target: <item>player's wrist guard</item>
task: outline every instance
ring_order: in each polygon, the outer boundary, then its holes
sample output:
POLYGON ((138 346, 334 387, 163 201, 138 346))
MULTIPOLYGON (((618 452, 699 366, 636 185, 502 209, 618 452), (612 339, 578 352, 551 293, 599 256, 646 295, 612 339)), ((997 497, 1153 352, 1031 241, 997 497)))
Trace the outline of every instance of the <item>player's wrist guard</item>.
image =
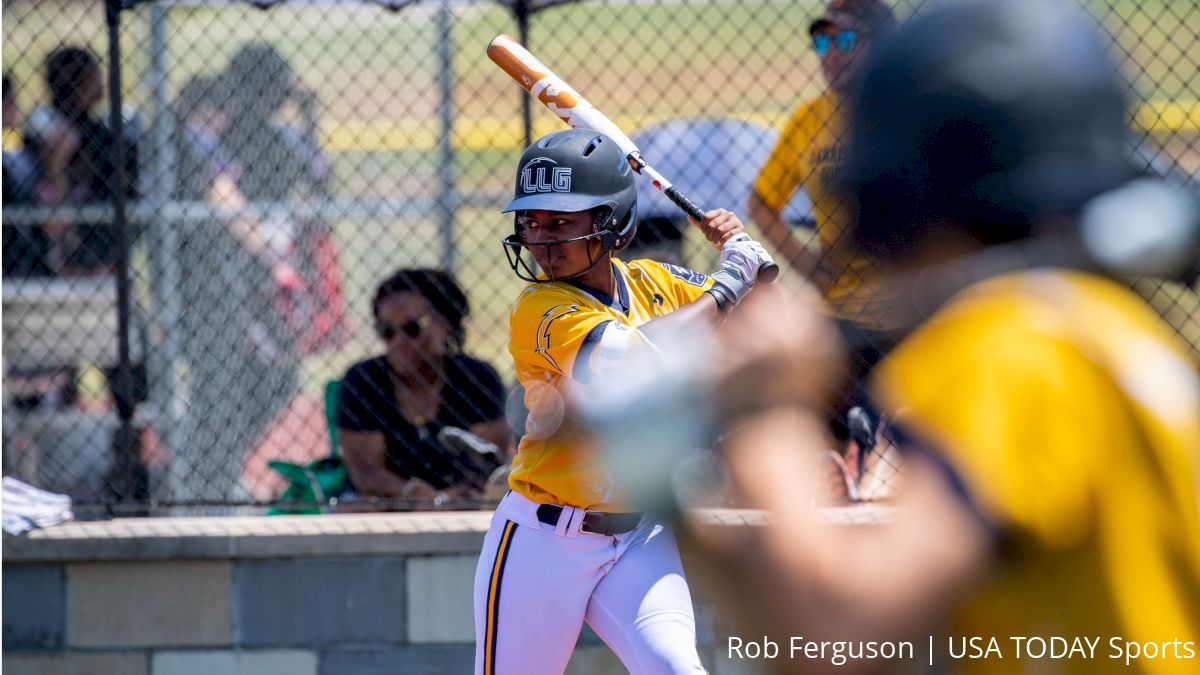
POLYGON ((737 303, 732 299, 730 292, 724 287, 714 283, 714 286, 704 292, 713 297, 716 303, 719 312, 722 318, 726 318, 732 305, 737 303))
POLYGON ((762 246, 743 233, 733 238, 724 245, 721 254, 721 268, 710 276, 715 284, 707 291, 713 294, 723 314, 727 312, 742 301, 754 287, 760 266, 767 262, 772 262, 771 257, 762 246))
POLYGON ((726 314, 746 297, 752 289, 754 284, 753 272, 748 274, 741 270, 733 270, 722 267, 722 269, 712 274, 713 285, 708 291, 717 299, 717 303, 723 314, 726 314))

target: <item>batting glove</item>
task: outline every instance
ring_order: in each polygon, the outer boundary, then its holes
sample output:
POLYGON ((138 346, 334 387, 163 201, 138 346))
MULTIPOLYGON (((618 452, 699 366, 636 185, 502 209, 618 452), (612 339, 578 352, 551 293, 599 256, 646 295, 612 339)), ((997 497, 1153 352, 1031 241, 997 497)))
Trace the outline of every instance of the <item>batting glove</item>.
POLYGON ((715 285, 707 292, 713 295, 723 314, 742 301, 754 287, 759 271, 763 265, 775 262, 763 246, 744 233, 740 233, 726 242, 720 254, 721 269, 711 275, 715 285))

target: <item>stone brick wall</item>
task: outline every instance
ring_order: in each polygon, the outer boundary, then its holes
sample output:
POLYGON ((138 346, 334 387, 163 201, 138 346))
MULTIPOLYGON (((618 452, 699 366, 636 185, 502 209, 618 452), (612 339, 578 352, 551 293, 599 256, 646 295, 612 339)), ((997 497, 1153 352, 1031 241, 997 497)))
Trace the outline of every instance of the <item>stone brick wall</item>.
MULTIPOLYGON (((345 675, 470 673, 473 665, 472 589, 475 561, 491 513, 433 513, 243 518, 119 519, 105 522, 73 523, 3 539, 3 668, 6 675, 223 675, 345 675)), ((568 671, 575 674, 600 675, 625 672, 610 651, 585 626, 568 671)), ((721 659, 723 642, 710 610, 698 606, 698 636, 705 665, 714 673, 751 673, 744 665, 721 659)))

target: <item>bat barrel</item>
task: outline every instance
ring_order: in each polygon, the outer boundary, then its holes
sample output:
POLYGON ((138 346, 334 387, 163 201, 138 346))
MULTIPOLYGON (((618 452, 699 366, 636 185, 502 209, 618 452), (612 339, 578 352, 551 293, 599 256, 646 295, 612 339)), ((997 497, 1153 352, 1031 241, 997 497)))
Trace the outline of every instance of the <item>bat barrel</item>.
MULTIPOLYGON (((676 188, 642 158, 636 146, 622 130, 510 36, 501 33, 490 42, 487 49, 487 56, 547 108, 570 126, 598 131, 612 139, 626 154, 634 169, 666 194, 671 201, 698 222, 703 218, 704 210, 676 188)), ((778 273, 778 266, 766 263, 759 271, 759 278, 768 283, 774 280, 778 273)))

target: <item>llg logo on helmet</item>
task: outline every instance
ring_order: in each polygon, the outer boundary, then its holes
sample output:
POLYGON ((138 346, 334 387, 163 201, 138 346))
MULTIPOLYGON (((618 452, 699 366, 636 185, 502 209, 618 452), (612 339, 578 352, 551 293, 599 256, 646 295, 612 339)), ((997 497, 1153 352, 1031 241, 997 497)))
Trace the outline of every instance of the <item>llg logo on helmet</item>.
POLYGON ((534 166, 542 162, 556 163, 552 160, 543 157, 533 159, 521 170, 520 177, 521 190, 526 193, 570 192, 572 183, 572 171, 571 167, 545 166, 534 166))

